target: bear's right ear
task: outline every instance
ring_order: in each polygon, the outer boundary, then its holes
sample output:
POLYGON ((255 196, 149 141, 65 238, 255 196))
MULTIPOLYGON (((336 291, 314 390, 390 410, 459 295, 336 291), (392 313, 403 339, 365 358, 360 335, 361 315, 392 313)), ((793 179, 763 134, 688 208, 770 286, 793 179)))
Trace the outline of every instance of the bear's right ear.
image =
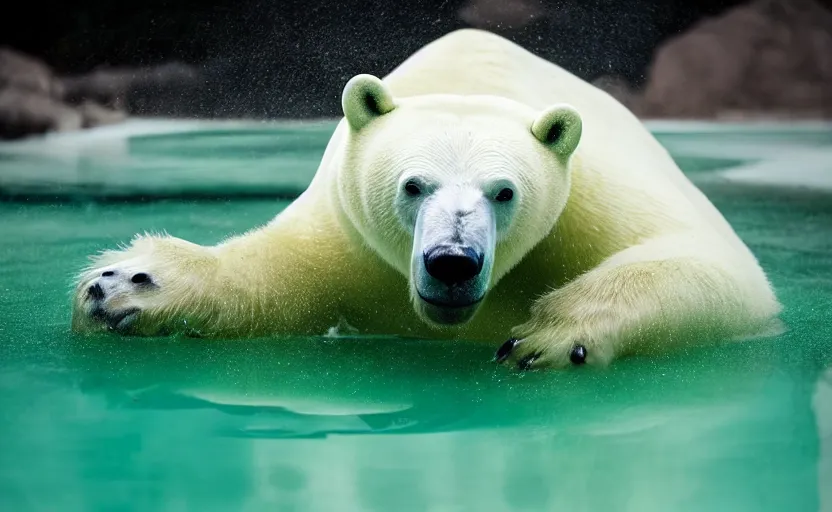
POLYGON ((350 79, 343 90, 342 99, 342 107, 345 118, 353 129, 360 130, 376 118, 393 110, 396 106, 391 92, 383 81, 373 75, 361 74, 350 79))
POLYGON ((565 104, 557 104, 551 106, 539 113, 532 125, 531 130, 537 139, 553 148, 561 157, 569 157, 576 150, 582 135, 582 120, 580 115, 572 106, 565 104))

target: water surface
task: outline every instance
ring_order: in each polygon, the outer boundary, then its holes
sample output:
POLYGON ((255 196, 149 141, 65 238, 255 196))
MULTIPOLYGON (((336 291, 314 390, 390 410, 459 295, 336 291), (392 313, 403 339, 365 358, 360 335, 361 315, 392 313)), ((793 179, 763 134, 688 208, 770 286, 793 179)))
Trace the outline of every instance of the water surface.
POLYGON ((161 230, 200 243, 213 243, 269 220, 311 179, 333 124, 140 124, 0 146, 0 264, 0 510, 123 511, 403 511, 512 510, 801 511, 832 510, 832 240, 832 131, 827 127, 653 125, 654 131, 760 258, 784 304, 787 333, 775 338, 697 349, 656 359, 624 359, 610 368, 518 374, 489 362, 495 347, 471 343, 351 337, 209 342, 196 340, 73 336, 68 329, 71 278, 89 254, 125 241, 138 231, 161 230))

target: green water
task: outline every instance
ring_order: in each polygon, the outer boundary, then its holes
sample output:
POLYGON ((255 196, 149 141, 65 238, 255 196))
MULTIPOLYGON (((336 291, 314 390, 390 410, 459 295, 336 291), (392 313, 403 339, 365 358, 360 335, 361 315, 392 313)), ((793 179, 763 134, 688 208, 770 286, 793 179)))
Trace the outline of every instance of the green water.
MULTIPOLYGON (((73 336, 68 330, 70 283, 88 254, 124 241, 137 231, 162 230, 201 243, 211 243, 266 221, 288 203, 280 198, 308 183, 331 127, 240 127, 180 134, 48 140, 0 147, 0 234, 0 511, 412 511, 558 510, 579 511, 832 511, 832 230, 832 191, 758 185, 752 179, 727 181, 721 169, 768 158, 774 146, 797 157, 781 177, 823 164, 817 153, 832 154, 832 132, 821 129, 802 137, 783 127, 760 134, 748 129, 655 131, 690 175, 732 223, 766 267, 786 309, 783 317, 790 330, 778 338, 694 350, 661 358, 622 360, 610 368, 517 374, 489 362, 495 347, 461 343, 370 338, 313 339, 218 342, 73 336), (169 199, 142 202, 114 200, 152 194, 169 199)), ((825 162, 832 182, 832 160, 825 162)))

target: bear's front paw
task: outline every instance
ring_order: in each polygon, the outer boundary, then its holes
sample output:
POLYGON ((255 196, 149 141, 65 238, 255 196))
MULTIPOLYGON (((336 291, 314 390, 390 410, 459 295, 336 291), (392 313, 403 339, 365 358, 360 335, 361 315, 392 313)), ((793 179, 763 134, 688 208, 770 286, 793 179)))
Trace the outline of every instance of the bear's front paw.
POLYGON ((131 333, 135 328, 150 297, 160 291, 160 287, 153 273, 146 271, 139 258, 102 267, 89 271, 80 279, 77 287, 73 315, 73 327, 78 331, 110 330, 125 334, 131 333))
POLYGON ((139 236, 124 251, 109 251, 97 257, 90 270, 84 272, 78 281, 73 304, 72 328, 77 332, 112 331, 122 334, 153 336, 183 332, 200 335, 205 319, 212 316, 215 301, 205 298, 218 294, 209 292, 218 272, 217 256, 210 250, 183 240, 170 237, 139 236))
POLYGON ((614 356, 615 349, 614 334, 607 331, 594 329, 589 325, 580 326, 561 323, 554 323, 545 325, 526 325, 517 328, 510 339, 501 345, 494 356, 498 363, 512 364, 521 370, 529 370, 539 368, 562 368, 572 365, 577 366, 586 364, 602 366, 610 363, 614 356))

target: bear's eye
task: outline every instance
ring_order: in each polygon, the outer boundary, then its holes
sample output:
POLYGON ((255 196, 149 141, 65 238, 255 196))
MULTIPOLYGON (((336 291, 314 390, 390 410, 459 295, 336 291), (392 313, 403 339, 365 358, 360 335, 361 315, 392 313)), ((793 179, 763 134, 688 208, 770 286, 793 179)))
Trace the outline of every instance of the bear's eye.
POLYGON ((496 196, 495 200, 499 202, 506 202, 510 201, 513 197, 513 190, 509 188, 504 188, 496 196))
POLYGON ((417 196, 421 193, 421 189, 417 183, 412 180, 410 180, 405 183, 404 188, 408 195, 413 196, 417 196))

